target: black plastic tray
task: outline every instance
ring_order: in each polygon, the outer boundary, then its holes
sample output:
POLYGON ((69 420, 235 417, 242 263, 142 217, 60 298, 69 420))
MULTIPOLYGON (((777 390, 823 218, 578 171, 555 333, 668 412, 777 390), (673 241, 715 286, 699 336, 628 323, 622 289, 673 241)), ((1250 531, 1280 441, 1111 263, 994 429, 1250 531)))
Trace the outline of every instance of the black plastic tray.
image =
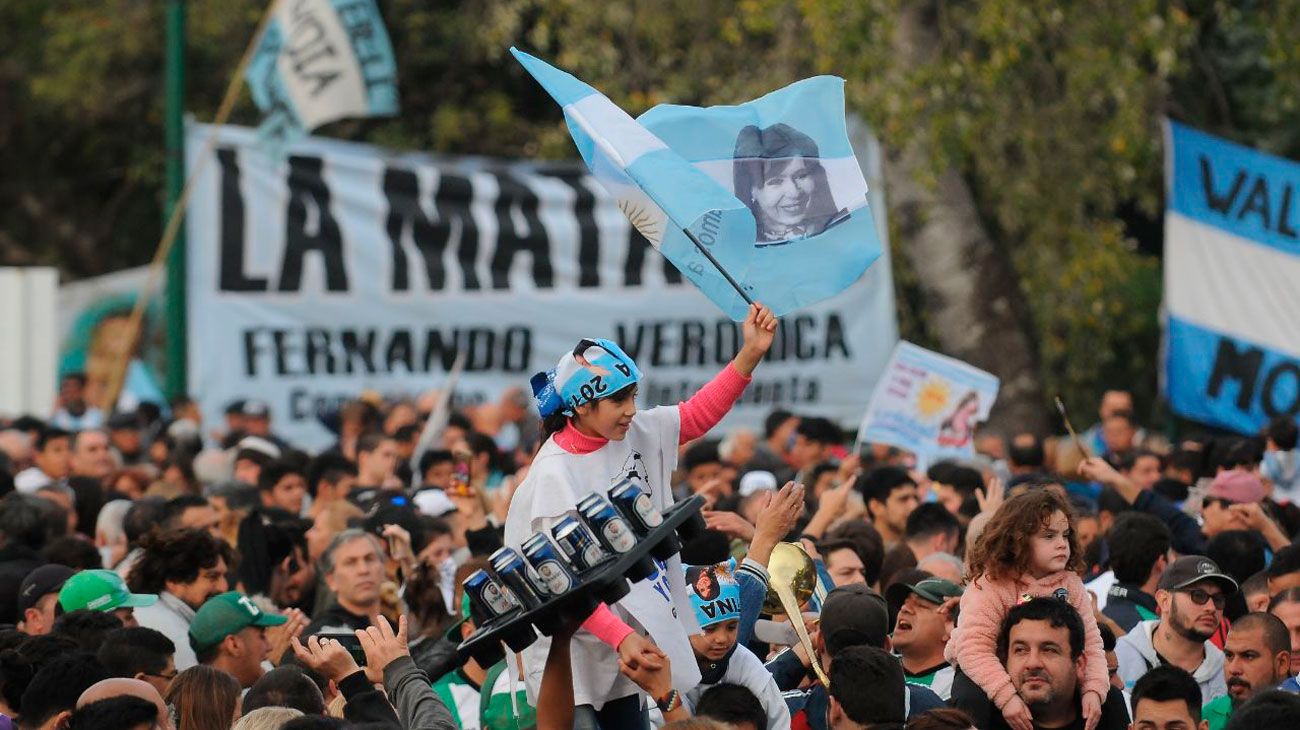
POLYGON ((505 657, 503 642, 514 652, 520 652, 536 641, 538 632, 550 637, 566 620, 583 621, 593 613, 601 603, 615 603, 630 591, 629 582, 637 582, 650 576, 656 570, 651 558, 666 561, 681 550, 681 540, 690 541, 707 528, 700 513, 706 502, 696 494, 671 506, 663 513, 663 522, 638 542, 630 552, 610 557, 580 576, 580 583, 575 588, 532 609, 520 609, 486 622, 457 647, 457 651, 462 661, 473 657, 481 667, 489 667, 505 657))

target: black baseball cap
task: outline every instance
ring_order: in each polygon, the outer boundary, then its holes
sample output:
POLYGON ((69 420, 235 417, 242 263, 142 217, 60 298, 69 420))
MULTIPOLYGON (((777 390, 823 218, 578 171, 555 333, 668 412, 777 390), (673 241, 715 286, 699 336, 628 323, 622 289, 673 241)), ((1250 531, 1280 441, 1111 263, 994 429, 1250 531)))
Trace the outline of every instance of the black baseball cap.
POLYGON ((67 579, 73 575, 75 571, 67 566, 56 564, 48 564, 35 569, 24 578, 20 586, 17 598, 17 612, 20 619, 27 608, 33 607, 43 596, 58 593, 67 579))
POLYGON ((851 646, 864 645, 883 647, 889 631, 887 606, 884 598, 865 584, 857 583, 834 588, 826 595, 820 615, 820 629, 827 652, 833 655, 843 648, 851 646))
POLYGON ((1178 558, 1166 568, 1157 585, 1157 589, 1171 591, 1180 590, 1198 582, 1209 580, 1218 583, 1225 594, 1232 594, 1237 592, 1239 588, 1237 582, 1230 576, 1224 573, 1214 561, 1204 556, 1191 555, 1178 558))

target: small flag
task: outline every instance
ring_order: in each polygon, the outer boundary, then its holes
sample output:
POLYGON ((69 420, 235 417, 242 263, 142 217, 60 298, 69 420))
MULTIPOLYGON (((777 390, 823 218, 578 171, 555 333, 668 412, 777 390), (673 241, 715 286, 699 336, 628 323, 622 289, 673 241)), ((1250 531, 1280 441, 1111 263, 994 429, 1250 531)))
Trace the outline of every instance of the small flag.
POLYGON ((580 154, 635 227, 730 318, 742 320, 749 306, 719 269, 724 269, 748 296, 769 306, 779 316, 831 297, 856 281, 881 252, 866 198, 867 186, 847 138, 842 80, 834 77, 812 77, 742 105, 703 108, 660 104, 634 120, 591 86, 523 52, 511 51, 561 106, 580 154), (713 264, 686 233, 687 229, 718 263, 713 264))
POLYGON ((278 156, 287 145, 325 123, 348 117, 393 116, 398 110, 395 61, 385 26, 374 0, 277 0, 274 15, 245 73, 255 103, 266 114, 258 133, 267 149, 278 156))

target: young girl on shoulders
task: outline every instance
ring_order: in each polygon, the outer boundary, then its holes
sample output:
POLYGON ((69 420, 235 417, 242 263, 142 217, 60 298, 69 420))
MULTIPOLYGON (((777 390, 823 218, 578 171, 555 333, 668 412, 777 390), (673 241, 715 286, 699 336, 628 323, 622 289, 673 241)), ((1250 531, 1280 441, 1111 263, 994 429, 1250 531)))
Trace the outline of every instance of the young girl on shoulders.
POLYGON ((1083 564, 1075 533, 1073 512, 1067 501, 1054 487, 1032 489, 1005 501, 990 520, 968 556, 970 583, 960 601, 960 620, 945 650, 949 662, 957 665, 997 705, 1012 730, 1032 730, 1033 719, 997 654, 996 645, 1003 619, 1012 607, 1033 598, 1046 596, 1068 601, 1079 613, 1085 626, 1085 675, 1081 686, 1082 712, 1088 730, 1094 729, 1100 719, 1102 703, 1109 687, 1108 673, 1100 634, 1089 597, 1077 572, 1083 564))

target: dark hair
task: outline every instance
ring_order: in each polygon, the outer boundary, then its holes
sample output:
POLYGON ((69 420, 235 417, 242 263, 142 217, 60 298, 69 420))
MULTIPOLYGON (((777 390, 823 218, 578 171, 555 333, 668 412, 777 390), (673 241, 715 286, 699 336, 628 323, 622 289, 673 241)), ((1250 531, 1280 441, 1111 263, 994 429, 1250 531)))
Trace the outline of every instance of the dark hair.
POLYGON ((849 719, 858 724, 881 728, 889 727, 901 729, 906 719, 906 687, 901 663, 893 655, 877 647, 859 645, 845 648, 834 654, 831 664, 829 695, 840 704, 849 719), (861 691, 868 686, 872 691, 861 691))
MULTIPOLYGON (((1270 612, 1278 606, 1288 603, 1300 603, 1300 587, 1290 587, 1272 596, 1269 603, 1268 608, 1270 612)), ((1300 651, 1300 646, 1295 648, 1300 651)))
POLYGON ((399 427, 393 432, 392 437, 400 443, 409 443, 416 439, 420 432, 420 427, 416 424, 408 424, 399 427))
POLYGON ((1124 512, 1131 511, 1133 507, 1118 491, 1111 487, 1104 487, 1099 494, 1097 500, 1097 509, 1098 513, 1107 512, 1113 515, 1118 515, 1124 512))
POLYGON ((827 540, 845 540, 853 543, 863 564, 866 582, 870 585, 874 584, 879 580, 884 556, 883 540, 878 531, 873 525, 862 520, 843 522, 826 533, 827 540))
POLYGON ((836 425, 826 418, 814 417, 804 417, 796 428, 795 433, 806 440, 827 445, 834 445, 843 442, 843 432, 836 425))
POLYGON ((899 467, 883 466, 870 470, 856 484, 869 508, 870 501, 885 503, 894 490, 909 485, 916 486, 914 481, 907 471, 899 467))
POLYGON ((1259 728, 1277 728, 1291 726, 1300 710, 1300 696, 1291 693, 1273 689, 1261 692, 1253 697, 1234 711, 1223 730, 1255 730, 1259 728))
POLYGON ((445 519, 438 517, 433 517, 421 514, 419 517, 420 526, 426 537, 426 545, 434 539, 441 536, 453 534, 452 526, 445 519))
POLYGON ((1262 461, 1265 447, 1262 439, 1257 437, 1249 437, 1225 440, 1221 443, 1217 443, 1213 454, 1217 466, 1224 469, 1247 468, 1254 468, 1262 461))
POLYGON ((271 491, 280 480, 289 475, 296 474, 305 477, 301 466, 291 461, 282 458, 274 460, 263 467, 259 473, 257 484, 259 491, 271 491))
POLYGON ((74 709, 79 696, 89 687, 107 677, 105 671, 93 655, 82 651, 52 659, 38 670, 23 693, 19 714, 20 726, 24 728, 37 728, 62 711, 74 709))
POLYGON ((1005 664, 1008 654, 1011 629, 1023 621, 1047 621, 1052 628, 1066 628, 1069 638, 1071 659, 1076 659, 1082 654, 1084 642, 1084 626, 1079 614, 1069 602, 1053 597, 1040 597, 1012 607, 1001 623, 997 640, 997 656, 1005 664))
POLYGON ((39 430, 34 445, 36 451, 42 452, 46 449, 50 442, 60 439, 70 439, 71 433, 63 429, 51 426, 47 426, 39 430))
POLYGON ((166 501, 163 507, 162 524, 164 528, 173 528, 187 510, 193 508, 210 507, 210 502, 204 497, 196 495, 181 495, 166 501))
POLYGON ((927 711, 910 719, 906 726, 907 730, 968 730, 976 725, 974 721, 964 710, 953 708, 941 708, 927 711))
POLYGON ((68 636, 53 634, 27 637, 15 648, 19 653, 38 669, 51 660, 57 657, 76 652, 78 648, 77 642, 68 636))
POLYGON ((784 171, 796 158, 803 158, 813 185, 806 216, 810 222, 811 234, 819 233, 829 226, 839 213, 825 171, 820 162, 817 144, 810 136, 784 123, 778 123, 762 128, 751 124, 742 128, 738 134, 733 154, 733 176, 734 194, 749 207, 759 225, 760 236, 764 220, 761 209, 753 197, 753 190, 762 186, 771 173, 784 171))
POLYGON ((1286 625, 1275 615, 1265 612, 1251 612, 1237 619, 1231 624, 1230 632, 1238 629, 1247 631, 1258 628, 1262 631, 1265 645, 1272 657, 1281 652, 1290 652, 1291 646, 1289 631, 1286 625))
POLYGON ((1021 433, 1012 438, 1008 448, 1008 457, 1011 464, 1020 467, 1043 468, 1045 461, 1045 454, 1042 440, 1036 434, 1028 433, 1021 433), (1027 440, 1027 443, 1016 443, 1022 440, 1027 440))
POLYGON ((21 707, 22 696, 33 677, 37 668, 30 660, 14 648, 8 648, 0 652, 0 696, 8 707, 15 710, 21 707))
POLYGON ((175 651, 175 646, 170 638, 158 631, 144 627, 127 627, 111 631, 105 635, 97 653, 98 659, 110 676, 132 678, 138 673, 155 675, 164 670, 175 651))
POLYGON ((380 431, 371 431, 361 435, 357 440, 356 449, 357 454, 373 452, 385 441, 393 440, 392 438, 380 431))
POLYGON ((134 502, 127 510, 123 518, 123 530, 130 546, 138 546, 142 538, 161 523, 166 510, 165 501, 160 497, 146 497, 134 502))
POLYGON ((1268 578, 1277 578, 1295 572, 1300 572, 1300 543, 1293 543, 1276 551, 1271 562, 1268 567, 1268 578))
POLYGON ((772 437, 780 427, 790 419, 796 417, 793 413, 780 409, 776 409, 769 413, 764 420, 764 438, 767 439, 772 437))
POLYGON ((688 472, 698 467, 710 464, 716 464, 721 462, 717 442, 707 440, 697 442, 687 449, 681 459, 681 468, 688 472))
POLYGON ((85 652, 94 652, 98 650, 110 632, 123 628, 123 622, 112 611, 99 611, 87 609, 80 609, 59 615, 53 624, 52 633, 73 639, 85 652))
POLYGON ((684 541, 680 556, 683 563, 691 565, 705 565, 718 563, 727 559, 730 552, 730 540, 725 533, 717 530, 707 529, 702 531, 692 539, 684 541))
POLYGON ((319 482, 324 481, 334 487, 345 476, 357 476, 357 466, 339 453, 323 453, 310 462, 307 468, 305 476, 310 494, 315 497, 319 482))
POLYGON ((1139 586, 1145 583, 1158 559, 1167 554, 1172 542, 1171 532, 1162 520, 1144 512, 1131 511, 1119 515, 1105 539, 1110 551, 1109 565, 1114 572, 1117 582, 1139 586))
POLYGON ((20 493, 10 493, 0 500, 0 536, 6 546, 12 544, 25 546, 38 552, 55 535, 62 534, 62 530, 57 530, 50 519, 50 507, 56 506, 45 499, 20 493))
MULTIPOLYGON (((1239 585, 1253 575, 1265 569, 1267 545, 1260 533, 1252 530, 1233 530, 1219 533, 1208 541, 1204 554, 1219 565, 1220 569, 1234 579, 1239 585)), ((1230 621, 1234 621, 1246 614, 1248 610, 1243 592, 1237 591, 1228 596, 1224 615, 1230 621)))
POLYGON ((917 540, 926 539, 941 534, 955 538, 960 532, 960 524, 956 516, 949 512, 943 505, 936 502, 920 504, 910 513, 906 521, 905 534, 908 540, 917 540))
POLYGON ((384 526, 390 524, 399 525, 409 533, 413 551, 418 554, 427 544, 427 540, 417 512, 408 506, 404 507, 391 504, 382 504, 371 514, 365 518, 362 526, 364 530, 382 538, 381 534, 384 526))
POLYGON ((1187 484, 1173 477, 1161 477, 1151 487, 1152 491, 1160 495, 1173 502, 1180 502, 1186 500, 1189 494, 1189 488, 1187 484))
POLYGON ((1146 458, 1154 458, 1158 461, 1159 468, 1163 469, 1164 461, 1160 455, 1152 451, 1144 449, 1134 449, 1120 456, 1117 466, 1118 470, 1126 472, 1131 471, 1134 467, 1139 459, 1146 458))
POLYGON ((158 718, 158 708, 154 703, 134 695, 119 695, 95 701, 75 710, 69 718, 68 730, 134 730, 144 723, 154 728, 158 718))
POLYGON ((242 705, 242 713, 246 714, 260 708, 276 706, 296 709, 307 715, 322 715, 324 711, 324 699, 318 686, 296 666, 281 666, 266 673, 251 686, 244 697, 242 705))
POLYGON ((1291 416, 1278 416, 1269 422, 1265 430, 1266 435, 1281 451, 1290 451, 1295 449, 1300 438, 1300 430, 1291 416))
POLYGON ((1135 716, 1141 701, 1145 699, 1157 702, 1182 701, 1194 723, 1200 723, 1202 716, 1202 696, 1199 685, 1194 677, 1184 669, 1170 664, 1161 664, 1151 669, 1138 679, 1132 691, 1132 709, 1135 716))
POLYGON ((233 574, 236 569, 234 552, 225 542, 200 529, 175 529, 164 532, 147 535, 141 542, 142 552, 127 576, 127 582, 133 592, 158 594, 164 591, 168 581, 184 584, 193 583, 198 577, 201 570, 213 568, 221 560, 226 561, 228 571, 233 574))
POLYGON ((767 718, 763 706, 755 695, 747 687, 729 683, 721 683, 713 686, 704 692, 695 703, 695 716, 704 717, 731 724, 749 723, 757 730, 767 730, 767 718))
POLYGON ((1104 652, 1109 652, 1114 651, 1117 643, 1117 638, 1111 628, 1105 623, 1098 622, 1098 627, 1102 642, 1104 652))
POLYGON ((427 473, 429 469, 438 464, 454 461, 454 456, 450 450, 440 449, 431 449, 424 452, 420 457, 418 468, 421 479, 427 473))
POLYGON ((98 550, 92 543, 78 536, 62 536, 50 541, 41 551, 41 556, 50 563, 62 565, 78 570, 83 569, 98 569, 103 567, 103 559, 98 550))

